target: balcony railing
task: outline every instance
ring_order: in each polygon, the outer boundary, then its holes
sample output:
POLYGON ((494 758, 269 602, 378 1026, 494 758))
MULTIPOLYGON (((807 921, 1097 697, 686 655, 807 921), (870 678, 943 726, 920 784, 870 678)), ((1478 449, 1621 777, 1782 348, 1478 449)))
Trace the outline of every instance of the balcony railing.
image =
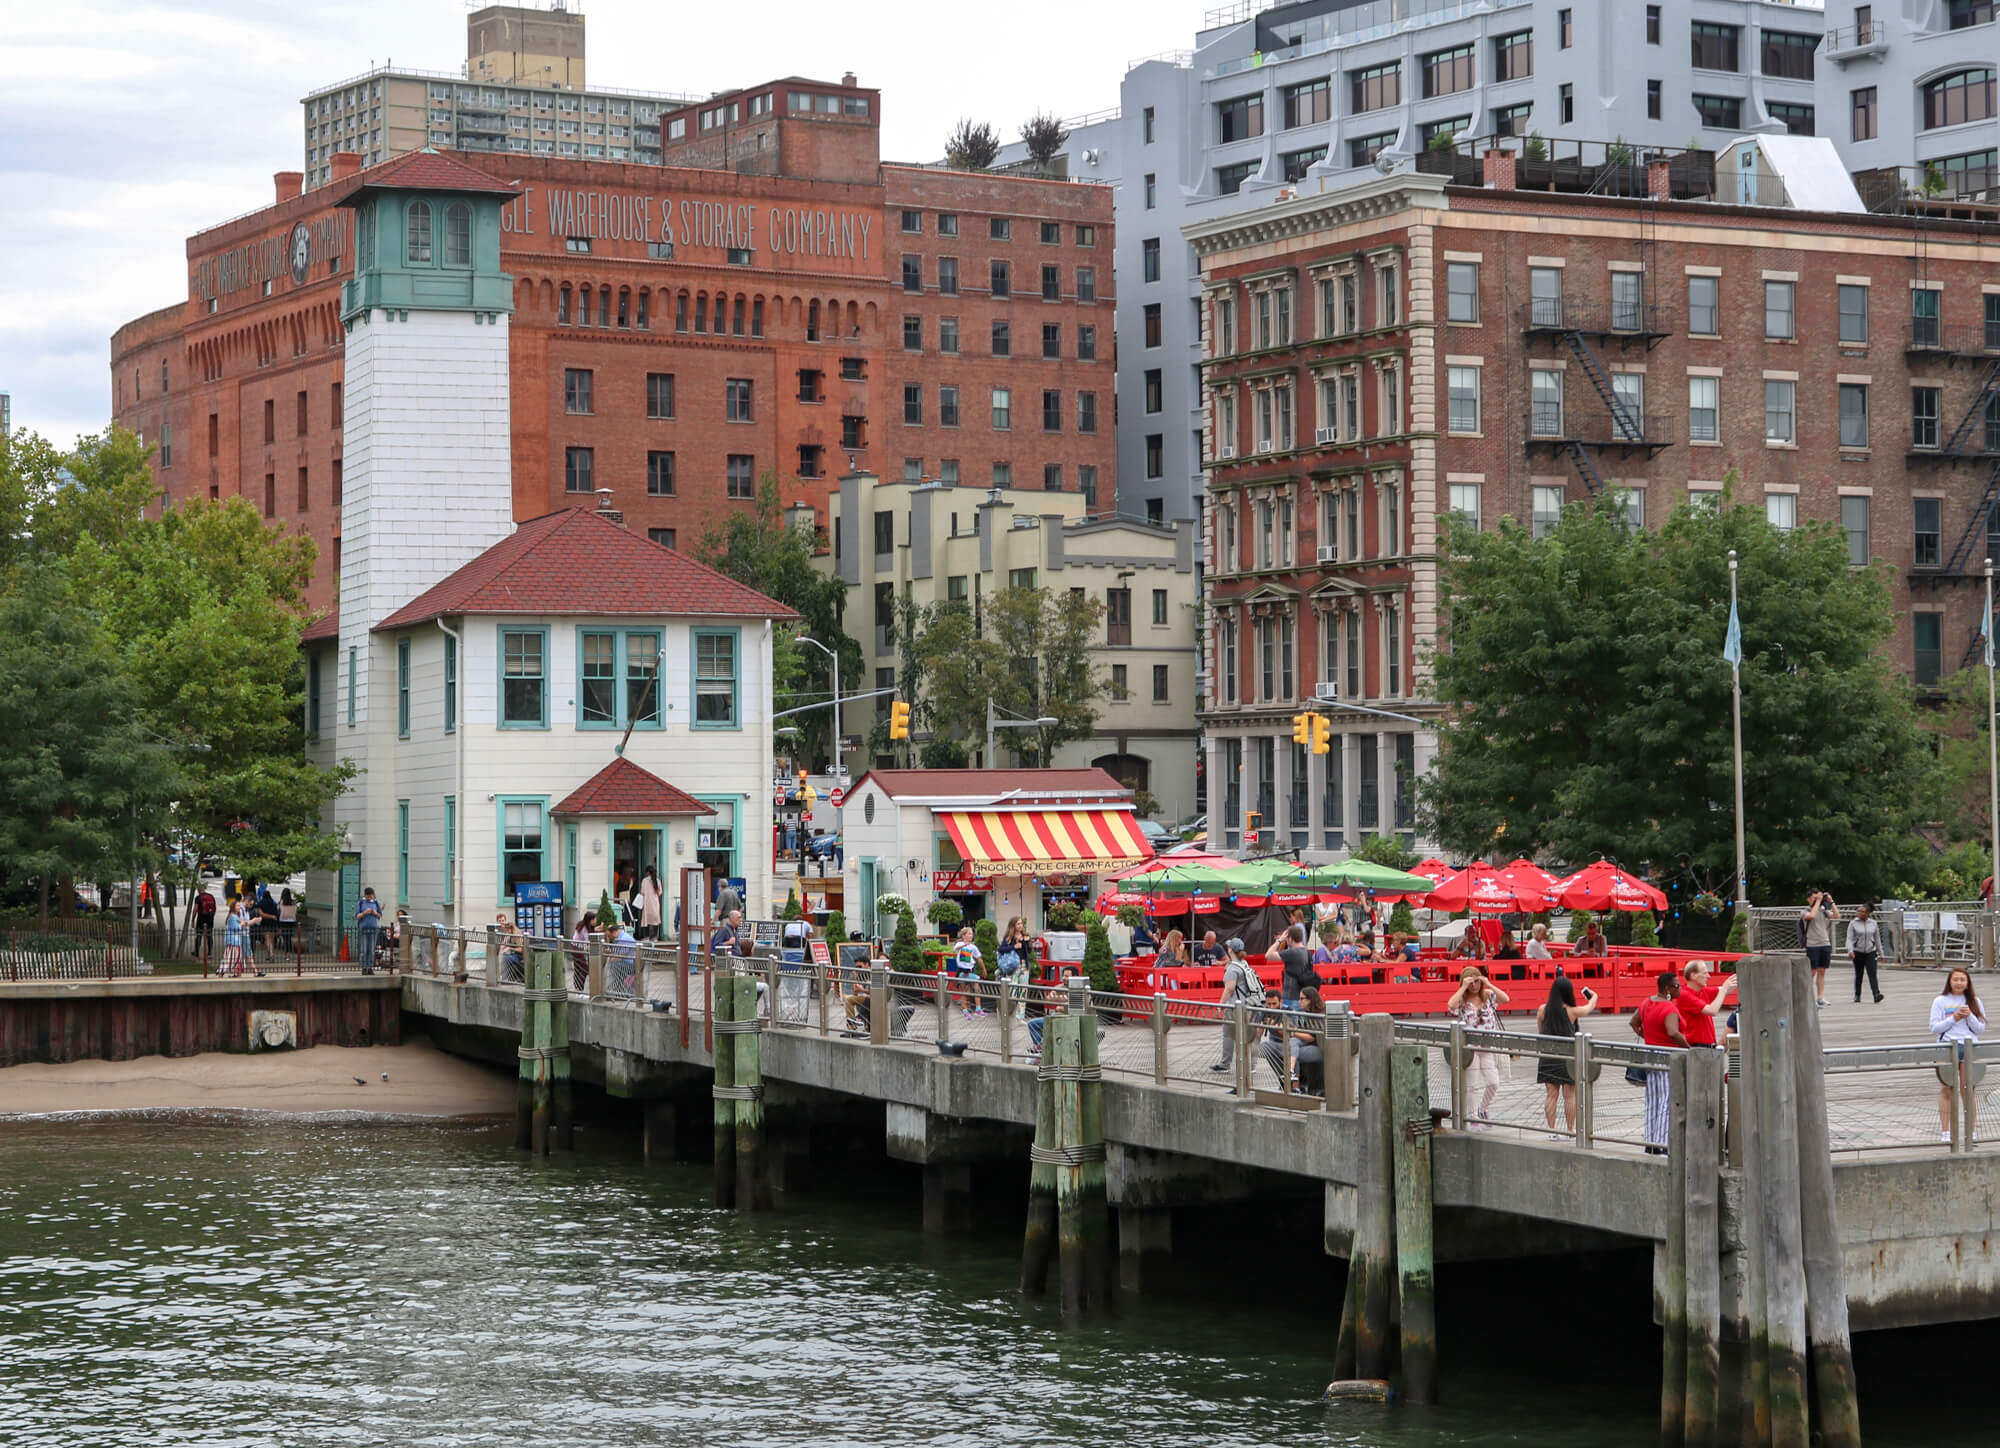
POLYGON ((1623 447, 1655 449, 1672 445, 1677 439, 1676 418, 1666 414, 1638 414, 1584 411, 1551 404, 1532 404, 1527 419, 1527 435, 1531 442, 1546 443, 1578 442, 1590 446, 1623 447))
POLYGON ((1566 297, 1537 297, 1522 305, 1517 312, 1524 331, 1573 332, 1595 335, 1670 336, 1678 320, 1670 308, 1641 300, 1614 299, 1608 302, 1566 297))
POLYGON ((1824 35, 1822 50, 1829 58, 1858 51, 1886 48, 1888 37, 1887 28, 1882 23, 1870 21, 1851 26, 1828 29, 1824 35))
POLYGON ((1930 352, 1956 356, 1976 356, 2000 351, 2000 317, 1977 323, 1945 324, 1939 318, 1911 317, 1906 349, 1910 352, 1930 352))

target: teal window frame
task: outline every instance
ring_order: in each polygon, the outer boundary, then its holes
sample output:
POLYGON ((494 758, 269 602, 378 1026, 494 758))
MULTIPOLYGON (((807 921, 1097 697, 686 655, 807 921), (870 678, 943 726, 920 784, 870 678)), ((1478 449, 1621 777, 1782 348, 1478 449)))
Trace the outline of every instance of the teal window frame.
POLYGON ((457 833, 457 801, 455 796, 443 796, 444 864, 444 877, 441 903, 447 906, 454 904, 454 891, 457 833))
POLYGON ((644 683, 646 675, 634 673, 635 665, 651 665, 660 658, 663 636, 661 629, 619 629, 596 625, 579 625, 576 629, 576 728, 591 731, 613 731, 628 728, 656 732, 664 729, 664 710, 657 680, 653 692, 653 707, 649 716, 634 719, 635 687, 644 683), (585 666, 588 641, 596 637, 613 639, 610 680, 614 691, 611 716, 604 718, 588 718, 585 712, 585 666))
POLYGON ((317 737, 321 729, 322 707, 322 674, 323 650, 314 649, 308 654, 307 677, 307 732, 310 737, 317 737))
POLYGON ((398 905, 406 907, 409 903, 410 847, 410 800, 402 799, 397 802, 398 857, 396 898, 398 905))
POLYGON ((695 730, 723 730, 740 731, 743 727, 741 706, 743 659, 740 628, 695 628, 690 631, 689 679, 690 683, 690 727, 695 730), (730 640, 732 652, 731 695, 731 718, 729 722, 703 721, 700 717, 699 701, 701 694, 700 652, 703 639, 726 638, 730 640))
POLYGON ((498 630, 496 657, 499 694, 496 712, 497 727, 503 730, 547 730, 549 726, 552 680, 550 676, 550 644, 549 629, 545 627, 503 627, 498 630), (514 636, 534 636, 539 639, 541 648, 541 705, 539 717, 533 721, 511 721, 506 718, 507 640, 514 636))
POLYGON ((397 639, 397 698, 398 739, 410 739, 411 727, 411 643, 407 637, 397 639))
POLYGON ((535 877, 537 881, 547 880, 551 823, 549 813, 550 795, 500 795, 495 798, 496 818, 496 886, 499 901, 508 907, 512 904, 506 881, 506 812, 509 805, 535 805, 539 808, 541 824, 540 864, 535 877))
POLYGON ((573 906, 577 906, 579 837, 578 826, 570 824, 564 827, 565 875, 565 899, 573 906))
MULTIPOLYGON (((722 813, 720 806, 728 806, 733 823, 733 843, 730 849, 731 862, 726 873, 732 877, 744 876, 743 862, 745 843, 746 816, 749 802, 746 796, 739 794, 698 795, 694 798, 703 803, 718 807, 718 816, 722 813)), ((698 817, 694 822, 697 843, 705 817, 698 817)))
POLYGON ((347 670, 346 725, 351 728, 356 725, 356 692, 358 672, 358 648, 351 646, 348 651, 347 670))
POLYGON ((443 732, 448 735, 456 732, 458 711, 458 639, 448 634, 444 638, 443 690, 443 732))

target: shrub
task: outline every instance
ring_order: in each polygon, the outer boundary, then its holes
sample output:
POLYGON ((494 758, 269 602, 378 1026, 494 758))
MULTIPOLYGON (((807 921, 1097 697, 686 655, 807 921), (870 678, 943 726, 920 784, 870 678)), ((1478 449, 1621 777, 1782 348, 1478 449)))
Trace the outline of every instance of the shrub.
POLYGON ((1650 947, 1659 945, 1656 920, 1651 910, 1638 913, 1633 917, 1631 928, 1631 945, 1641 947, 1650 947))
POLYGON ((1143 912, 1137 906, 1125 905, 1117 908, 1115 917, 1122 925, 1135 930, 1142 925, 1144 918, 1143 912))
POLYGON ((1392 932, 1407 936, 1416 934, 1414 914, 1407 900, 1396 902, 1391 912, 1387 928, 1392 932))
POLYGON ((946 163, 955 169, 968 170, 985 170, 992 164, 1001 147, 998 135, 990 125, 965 118, 960 120, 947 139, 945 150, 946 163))
POLYGON ((1546 142, 1538 131, 1532 131, 1526 139, 1522 153, 1524 159, 1532 161, 1546 160, 1548 154, 1546 142))
POLYGON ((1742 953, 1748 950, 1748 914, 1739 909, 1734 914, 1724 947, 1725 951, 1732 953, 1742 953))
POLYGON ((1594 917, 1588 910, 1578 910, 1571 913, 1569 926, 1568 939, 1572 942, 1579 941, 1586 932, 1594 917))
POLYGON ((1117 990, 1117 979, 1114 959, 1102 918, 1093 915, 1087 927, 1087 935, 1083 959, 1083 969, 1093 991, 1111 993, 1117 990))
POLYGON ((795 886, 788 894, 787 900, 781 916, 782 920, 789 921, 798 920, 805 917, 797 893, 795 886))
POLYGON ((602 895, 595 912, 595 918, 600 929, 608 931, 615 929, 622 917, 606 890, 602 895))
POLYGON ((847 922, 843 911, 836 909, 829 912, 825 929, 826 939, 830 942, 843 942, 847 940, 848 934, 847 922))
POLYGON ((990 979, 997 971, 998 926, 992 918, 983 918, 974 924, 974 939, 982 958, 984 975, 990 979))
POLYGON ((1045 912, 1046 929, 1057 931, 1073 931, 1078 928, 1083 916, 1083 910, 1073 901, 1063 900, 1050 905, 1045 912))
POLYGON ((925 971, 925 961, 919 944, 913 915, 906 910, 897 913, 897 921, 889 956, 892 970, 903 973, 920 974, 925 971))

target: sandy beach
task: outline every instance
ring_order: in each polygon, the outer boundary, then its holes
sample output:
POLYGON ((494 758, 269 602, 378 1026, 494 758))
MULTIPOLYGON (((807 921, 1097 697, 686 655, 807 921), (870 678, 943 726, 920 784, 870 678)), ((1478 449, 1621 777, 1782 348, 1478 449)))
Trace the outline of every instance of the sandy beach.
POLYGON ((348 1048, 325 1046, 300 1051, 247 1054, 212 1053, 182 1058, 146 1056, 120 1062, 86 1061, 58 1065, 26 1064, 0 1070, 0 1116, 71 1111, 246 1110, 294 1114, 363 1112, 399 1116, 463 1117, 512 1113, 515 1095, 513 1082, 496 1070, 457 1059, 420 1041, 396 1046, 348 1048))

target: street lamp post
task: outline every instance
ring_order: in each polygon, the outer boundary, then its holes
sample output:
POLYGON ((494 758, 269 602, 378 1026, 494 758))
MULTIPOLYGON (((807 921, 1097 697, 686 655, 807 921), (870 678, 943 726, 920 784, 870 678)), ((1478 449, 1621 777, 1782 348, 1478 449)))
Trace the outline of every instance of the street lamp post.
POLYGON ((840 784, 845 778, 842 754, 842 719, 838 652, 808 635, 801 634, 794 636, 796 642, 809 644, 827 655, 832 662, 833 706, 833 776, 836 784, 840 784))
POLYGON ((1014 717, 1000 718, 993 699, 989 694, 987 705, 985 758, 988 769, 995 767, 996 744, 995 735, 997 728, 1037 728, 1053 726, 1060 722, 1057 718, 1046 716, 1030 719, 1014 717))

